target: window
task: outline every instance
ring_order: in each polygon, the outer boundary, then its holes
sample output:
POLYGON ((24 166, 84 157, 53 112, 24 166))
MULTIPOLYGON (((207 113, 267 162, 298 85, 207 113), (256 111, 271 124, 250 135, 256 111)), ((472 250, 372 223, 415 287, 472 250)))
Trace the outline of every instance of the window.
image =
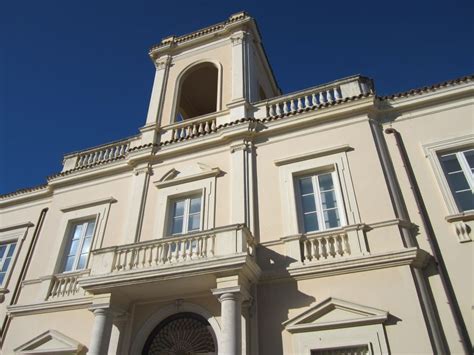
POLYGON ((86 220, 88 221, 83 221, 72 224, 69 237, 69 242, 66 249, 66 253, 63 271, 66 272, 85 269, 87 265, 88 258, 94 233, 95 225, 95 220, 86 220))
POLYGON ((474 209, 474 200, 473 196, 474 190, 474 148, 461 151, 448 153, 440 155, 439 157, 446 179, 457 206, 460 212, 474 209))
POLYGON ((297 178, 297 185, 301 214, 301 225, 304 232, 309 232, 320 231, 339 227, 343 224, 343 217, 342 204, 339 191, 337 184, 337 178, 334 172, 325 173, 301 177, 297 178))
POLYGON ((170 234, 173 235, 185 234, 191 232, 201 230, 201 220, 202 200, 201 195, 196 195, 192 196, 173 200, 171 204, 171 209, 170 234))
POLYGON ((11 243, 6 243, 0 244, 0 286, 3 285, 6 275, 13 258, 17 243, 15 242, 9 242, 11 243))

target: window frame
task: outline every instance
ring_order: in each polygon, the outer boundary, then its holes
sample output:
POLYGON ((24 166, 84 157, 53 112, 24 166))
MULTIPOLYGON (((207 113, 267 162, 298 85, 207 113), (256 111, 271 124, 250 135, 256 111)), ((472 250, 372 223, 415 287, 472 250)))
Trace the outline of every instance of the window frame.
POLYGON ((168 226, 167 230, 168 230, 167 236, 172 237, 183 235, 196 232, 202 231, 203 227, 203 192, 199 191, 198 193, 192 193, 188 195, 172 197, 169 198, 168 209, 168 217, 167 222, 168 226), (185 200, 185 204, 183 214, 183 220, 181 233, 172 233, 173 225, 173 220, 175 217, 173 213, 173 207, 176 202, 185 200), (191 199, 195 198, 200 197, 199 224, 199 229, 195 230, 189 231, 189 216, 191 215, 190 210, 191 199))
MULTIPOLYGON (((436 179, 446 206, 448 214, 447 218, 448 220, 452 217, 463 213, 458 207, 446 177, 440 160, 440 156, 446 154, 474 148, 474 134, 463 136, 435 142, 423 145, 423 149, 425 153, 425 157, 429 160, 436 179)), ((474 214, 474 210, 466 210, 464 213, 474 214)))
POLYGON ((97 231, 98 219, 99 215, 94 215, 83 218, 69 221, 68 226, 66 230, 66 239, 64 248, 62 254, 61 266, 59 272, 63 274, 68 273, 73 273, 82 271, 87 269, 89 262, 91 253, 93 249, 93 245, 97 231), (88 223, 86 227, 82 230, 79 243, 76 254, 74 259, 73 268, 70 270, 65 270, 71 246, 73 239, 73 235, 75 230, 75 226, 88 223), (94 225, 91 237, 91 241, 85 264, 83 268, 78 269, 77 267, 80 259, 81 252, 85 238, 85 234, 87 230, 87 226, 93 222, 94 222, 94 225))
POLYGON ((11 239, 13 240, 4 241, 0 242, 0 247, 4 245, 8 246, 7 247, 4 254, 4 257, 0 257, 0 274, 4 273, 3 281, 2 279, 0 282, 0 288, 4 287, 4 283, 8 276, 12 267, 12 265, 15 259, 17 253, 18 245, 19 244, 17 239, 11 239), (10 260, 8 264, 7 270, 3 271, 1 271, 7 258, 11 259, 10 260), (13 252, 13 253, 9 258, 8 255, 12 244, 16 245, 15 246, 13 252))
MULTIPOLYGON (((287 222, 283 224, 284 236, 292 236, 302 234, 300 218, 300 204, 297 199, 298 193, 295 187, 295 177, 315 174, 322 172, 334 171, 335 176, 337 177, 336 182, 339 186, 339 194, 343 211, 344 226, 357 225, 362 223, 357 203, 347 152, 351 151, 355 149, 348 145, 341 145, 282 158, 274 161, 274 164, 278 167, 279 173, 281 204, 281 219, 287 222)), ((323 231, 319 231, 315 233, 320 233, 323 231)))
MULTIPOLYGON (((459 165, 460 165, 461 171, 469 187, 471 194, 474 190, 474 175, 472 172, 464 153, 470 151, 474 151, 474 147, 465 147, 454 151, 450 151, 442 152, 438 153, 438 159, 440 163, 446 181, 449 189, 457 208, 460 213, 471 211, 474 211, 474 206, 473 208, 464 210, 460 205, 460 203, 456 197, 456 193, 459 191, 454 190, 453 186, 450 185, 447 175, 450 173, 446 171, 442 158, 446 156, 454 155, 459 165)), ((464 190, 467 191, 467 189, 464 190)))
POLYGON ((25 222, 0 228, 0 245, 5 244, 16 243, 15 251, 11 258, 8 268, 6 272, 3 280, 0 284, 0 300, 6 292, 10 279, 11 278, 23 243, 28 234, 30 228, 34 226, 34 224, 30 222, 25 222))
POLYGON ((344 207, 344 200, 341 191, 339 177, 336 172, 335 167, 331 169, 316 170, 316 171, 309 173, 292 175, 294 176, 295 201, 297 205, 296 210, 297 210, 299 231, 304 234, 314 233, 333 230, 334 229, 339 229, 347 225, 346 219, 346 215, 344 207), (324 215, 324 211, 321 198, 321 193, 319 183, 319 176, 329 174, 330 174, 334 188, 333 189, 335 194, 337 207, 333 208, 338 210, 339 218, 339 225, 335 227, 331 227, 327 228, 325 225, 324 215), (316 212, 318 225, 318 230, 307 231, 305 227, 304 220, 303 202, 300 184, 301 179, 307 178, 310 177, 312 182, 313 194, 315 197, 316 212), (318 181, 316 183, 316 176, 318 181))

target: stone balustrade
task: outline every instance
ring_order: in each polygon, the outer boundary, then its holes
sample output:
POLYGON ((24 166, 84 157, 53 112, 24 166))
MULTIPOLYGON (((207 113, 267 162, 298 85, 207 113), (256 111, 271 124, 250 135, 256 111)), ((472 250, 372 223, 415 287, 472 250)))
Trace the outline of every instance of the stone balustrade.
POLYGON ((301 241, 301 245, 303 252, 303 262, 315 262, 350 256, 351 254, 351 250, 348 237, 346 233, 336 233, 327 235, 307 237, 301 241))
POLYGON ((66 155, 64 158, 62 171, 89 166, 98 163, 115 160, 126 156, 130 147, 131 139, 127 139, 109 144, 78 152, 66 155))
POLYGON ((92 252, 91 275, 96 275, 129 271, 137 271, 143 269, 171 267, 186 264, 202 262, 216 258, 235 255, 244 253, 253 256, 255 247, 255 240, 245 225, 237 224, 205 231, 135 243, 126 245, 110 247, 96 250, 92 252))
POLYGON ((217 124, 216 113, 212 113, 211 115, 207 115, 193 119, 186 120, 163 127, 162 132, 162 141, 168 141, 172 140, 185 139, 190 137, 194 137, 208 133, 216 130, 217 124))
POLYGON ((113 266, 113 271, 131 270, 173 263, 178 263, 212 257, 214 256, 215 240, 216 234, 203 234, 205 235, 179 237, 137 244, 130 246, 118 247, 115 253, 115 260, 113 266))
POLYGON ((331 83, 284 95, 260 102, 255 104, 255 118, 263 118, 295 113, 303 111, 311 108, 330 103, 334 103, 349 98, 373 92, 373 84, 371 80, 367 78, 359 76, 354 76, 331 83))
POLYGON ((61 298, 78 295, 85 294, 82 288, 79 286, 78 281, 80 277, 86 275, 90 271, 85 271, 71 273, 59 274, 52 276, 51 284, 49 291, 47 295, 47 300, 51 300, 61 298))
POLYGON ((339 101, 343 98, 341 92, 340 86, 337 86, 319 91, 310 92, 296 97, 292 95, 281 98, 276 102, 270 102, 267 106, 267 116, 271 117, 283 114, 293 113, 304 109, 323 104, 339 101))

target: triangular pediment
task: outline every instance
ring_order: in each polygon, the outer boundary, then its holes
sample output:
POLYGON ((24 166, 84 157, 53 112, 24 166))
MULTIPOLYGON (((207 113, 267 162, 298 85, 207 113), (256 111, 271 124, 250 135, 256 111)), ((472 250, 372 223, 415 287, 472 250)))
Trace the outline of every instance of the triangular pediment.
POLYGON ((289 332, 307 331, 311 330, 349 327, 368 324, 382 323, 388 318, 388 312, 370 307, 335 298, 329 298, 312 306, 308 309, 295 317, 288 320, 282 324, 289 332))
POLYGON ((173 185, 217 176, 222 172, 218 167, 212 167, 203 163, 197 162, 184 167, 179 170, 179 171, 173 168, 164 174, 159 180, 153 183, 159 188, 167 187, 173 185))
POLYGON ((75 354, 85 354, 87 349, 84 345, 73 339, 55 330, 48 330, 25 343, 14 350, 15 354, 52 354, 56 355, 75 354))

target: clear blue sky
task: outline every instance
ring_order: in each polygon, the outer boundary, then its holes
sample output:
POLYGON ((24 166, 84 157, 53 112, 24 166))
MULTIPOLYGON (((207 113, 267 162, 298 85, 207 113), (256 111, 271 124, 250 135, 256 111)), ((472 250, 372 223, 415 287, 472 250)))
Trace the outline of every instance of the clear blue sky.
POLYGON ((286 93, 358 73, 375 78, 378 95, 389 94, 474 73, 474 32, 473 27, 474 1, 284 1, 117 1, 14 0, 3 2, 0 8, 0 194, 46 182, 46 176, 60 171, 63 154, 136 134, 144 123, 155 69, 147 56, 148 48, 170 34, 180 35, 223 20, 233 13, 244 10, 256 18, 263 37, 265 47, 281 89, 286 93))

